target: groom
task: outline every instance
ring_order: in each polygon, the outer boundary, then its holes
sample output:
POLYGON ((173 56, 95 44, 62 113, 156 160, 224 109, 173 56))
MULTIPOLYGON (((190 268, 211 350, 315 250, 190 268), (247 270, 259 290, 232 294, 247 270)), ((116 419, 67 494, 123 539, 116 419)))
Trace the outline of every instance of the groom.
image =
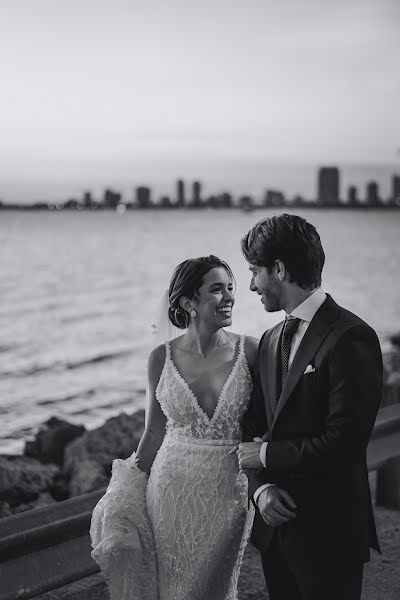
MULTIPOLYGON (((316 228, 299 216, 283 214, 261 220, 242 238, 242 250, 252 274, 250 290, 259 293, 266 312, 285 310, 285 320, 265 332, 260 340, 253 396, 244 423, 244 440, 258 440, 240 443, 238 455, 241 468, 247 470, 251 498, 257 509, 252 537, 253 544, 260 550, 270 600, 360 600, 364 564, 370 558, 370 547, 379 550, 368 481, 366 450, 381 399, 382 377, 382 361, 379 343, 374 330, 358 317, 338 305, 321 287, 321 273, 326 258, 316 228)), ((343 270, 351 269, 351 264, 343 263, 343 270)))

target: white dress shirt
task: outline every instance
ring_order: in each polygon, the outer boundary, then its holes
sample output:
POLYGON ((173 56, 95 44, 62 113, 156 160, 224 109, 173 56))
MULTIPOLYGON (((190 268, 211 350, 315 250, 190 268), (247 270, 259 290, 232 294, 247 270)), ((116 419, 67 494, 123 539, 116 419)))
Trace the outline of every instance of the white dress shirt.
MULTIPOLYGON (((300 319, 300 322, 294 335, 292 341, 288 364, 289 370, 301 342, 313 318, 326 299, 326 295, 320 286, 305 300, 291 312, 288 316, 300 319)), ((264 442, 260 449, 260 459, 265 468, 267 468, 267 454, 268 442, 264 442)), ((274 484, 267 483, 259 487, 255 492, 253 496, 255 502, 257 503, 260 493, 269 486, 274 484)))

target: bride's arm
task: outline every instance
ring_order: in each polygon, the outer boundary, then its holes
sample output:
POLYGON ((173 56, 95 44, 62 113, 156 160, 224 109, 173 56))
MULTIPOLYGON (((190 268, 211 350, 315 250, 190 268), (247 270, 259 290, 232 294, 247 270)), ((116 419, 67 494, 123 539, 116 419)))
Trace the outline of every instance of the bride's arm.
POLYGON ((165 346, 161 345, 154 349, 149 356, 148 365, 148 402, 146 412, 146 420, 145 429, 136 453, 138 460, 138 465, 141 470, 150 473, 151 467, 164 438, 166 422, 167 420, 156 397, 156 390, 163 368, 165 362, 166 354, 165 346))

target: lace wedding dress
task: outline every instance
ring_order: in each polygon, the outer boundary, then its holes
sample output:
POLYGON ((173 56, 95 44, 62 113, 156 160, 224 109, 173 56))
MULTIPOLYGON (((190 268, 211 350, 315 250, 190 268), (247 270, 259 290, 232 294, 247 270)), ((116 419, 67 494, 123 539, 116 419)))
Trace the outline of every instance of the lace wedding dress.
POLYGON ((166 435, 153 464, 147 486, 146 497, 147 510, 154 536, 158 570, 158 591, 160 600, 233 600, 237 598, 237 583, 244 550, 249 537, 253 518, 253 507, 248 503, 247 478, 243 473, 239 473, 236 453, 229 454, 229 450, 241 441, 240 423, 250 397, 252 382, 244 351, 245 336, 241 336, 236 361, 219 397, 214 413, 211 418, 203 411, 189 386, 179 373, 172 359, 170 344, 166 343, 166 360, 155 395, 167 419, 166 435))
POLYGON ((93 550, 90 554, 100 567, 108 586, 110 600, 158 600, 158 588, 157 565, 152 528, 148 517, 146 505, 146 491, 148 476, 138 468, 136 454, 134 453, 127 460, 115 459, 112 466, 112 476, 106 492, 94 508, 91 521, 90 534, 93 550))

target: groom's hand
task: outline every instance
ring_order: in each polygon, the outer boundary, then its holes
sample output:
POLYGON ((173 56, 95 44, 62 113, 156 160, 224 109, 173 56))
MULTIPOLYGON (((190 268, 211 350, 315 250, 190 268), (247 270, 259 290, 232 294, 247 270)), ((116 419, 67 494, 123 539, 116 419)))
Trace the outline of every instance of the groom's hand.
POLYGON ((291 495, 285 490, 276 485, 272 485, 267 488, 262 490, 257 500, 257 505, 262 517, 267 524, 272 527, 276 527, 288 521, 296 516, 297 507, 291 495))
POLYGON ((237 452, 239 461, 239 465, 240 469, 257 468, 264 468, 260 458, 260 450, 263 442, 261 438, 254 438, 258 441, 248 442, 243 442, 239 444, 239 447, 237 452))

